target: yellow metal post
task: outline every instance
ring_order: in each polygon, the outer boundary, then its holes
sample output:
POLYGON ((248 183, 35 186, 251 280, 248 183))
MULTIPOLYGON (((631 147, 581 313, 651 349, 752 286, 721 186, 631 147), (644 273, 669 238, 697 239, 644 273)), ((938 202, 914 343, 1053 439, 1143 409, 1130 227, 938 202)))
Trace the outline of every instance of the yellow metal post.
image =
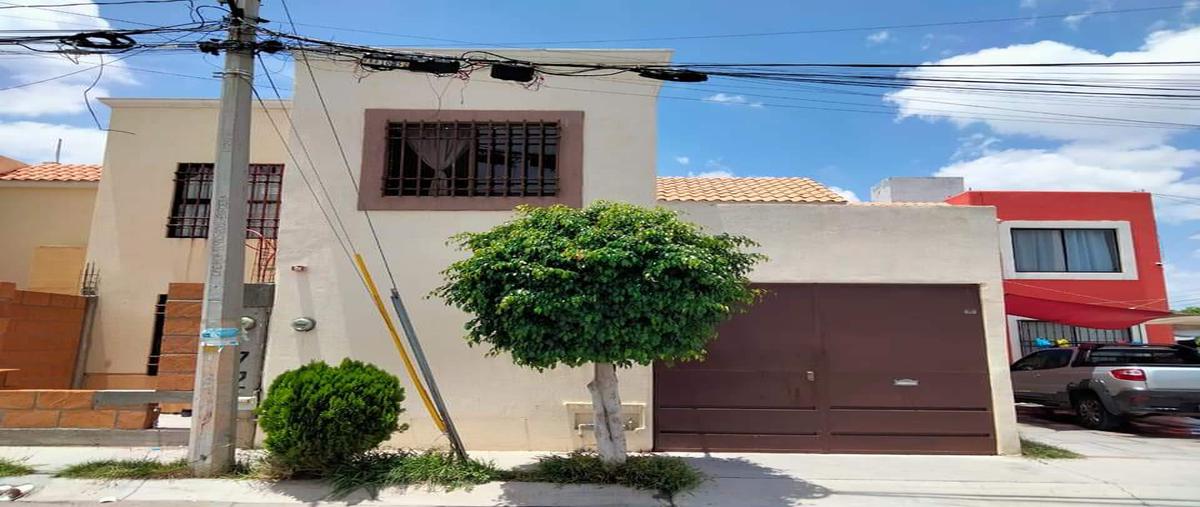
POLYGON ((363 258, 360 253, 354 253, 354 259, 380 315, 386 326, 393 342, 403 361, 407 373, 418 392, 428 412, 439 430, 445 434, 447 430, 445 424, 435 407, 428 393, 420 380, 407 351, 400 340, 397 330, 380 296, 363 258))

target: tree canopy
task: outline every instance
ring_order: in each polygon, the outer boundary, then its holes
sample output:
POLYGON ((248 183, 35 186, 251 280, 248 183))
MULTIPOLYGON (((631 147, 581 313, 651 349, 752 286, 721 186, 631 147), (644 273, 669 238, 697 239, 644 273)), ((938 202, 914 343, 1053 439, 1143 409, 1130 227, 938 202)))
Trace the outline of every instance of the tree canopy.
POLYGON ((599 202, 583 209, 555 206, 542 208, 518 207, 515 218, 486 232, 458 234, 451 240, 471 255, 445 269, 446 283, 433 293, 474 316, 465 326, 470 344, 489 344, 491 354, 510 352, 516 364, 541 369, 597 362, 626 366, 651 363, 656 360, 683 361, 703 358, 706 343, 715 336, 716 325, 753 302, 758 292, 750 287, 747 275, 764 256, 747 251, 756 244, 748 238, 723 234, 710 235, 665 208, 646 208, 623 203, 599 202))

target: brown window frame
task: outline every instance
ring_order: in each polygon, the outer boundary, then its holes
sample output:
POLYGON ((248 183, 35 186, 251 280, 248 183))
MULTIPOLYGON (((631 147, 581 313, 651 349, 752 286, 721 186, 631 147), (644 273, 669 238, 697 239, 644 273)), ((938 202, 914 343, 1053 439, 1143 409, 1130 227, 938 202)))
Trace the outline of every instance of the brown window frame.
MULTIPOLYGON (((208 237, 211 208, 211 187, 215 164, 206 162, 186 162, 177 164, 171 205, 167 221, 166 237, 173 239, 204 239, 208 237), (205 211, 203 215, 192 215, 182 212, 189 206, 202 206, 205 211), (194 197, 188 195, 191 187, 198 187, 194 197)), ((247 239, 277 239, 279 227, 279 213, 282 202, 282 184, 283 164, 267 163, 263 164, 251 163, 248 168, 247 181, 247 239), (269 191, 273 183, 277 192, 272 201, 269 191)))
POLYGON ((366 109, 365 115, 361 177, 359 188, 358 209, 365 210, 508 211, 519 205, 545 206, 559 204, 575 207, 582 207, 583 111, 409 110, 387 109, 366 109), (557 123, 559 131, 557 166, 557 194, 552 196, 409 196, 385 195, 389 129, 389 124, 403 122, 460 123, 557 123))

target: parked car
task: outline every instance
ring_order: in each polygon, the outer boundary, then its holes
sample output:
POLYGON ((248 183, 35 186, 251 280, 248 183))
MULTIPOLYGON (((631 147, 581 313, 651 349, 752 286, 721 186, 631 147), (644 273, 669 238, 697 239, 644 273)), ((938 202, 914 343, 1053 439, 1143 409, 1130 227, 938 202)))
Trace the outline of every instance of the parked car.
POLYGON ((1196 349, 1179 346, 1085 344, 1076 347, 1054 348, 1036 351, 1015 362, 1010 369, 1016 402, 1034 403, 1060 410, 1072 410, 1077 416, 1080 424, 1088 428, 1108 430, 1116 429, 1129 418, 1158 414, 1200 416, 1200 354, 1196 349))

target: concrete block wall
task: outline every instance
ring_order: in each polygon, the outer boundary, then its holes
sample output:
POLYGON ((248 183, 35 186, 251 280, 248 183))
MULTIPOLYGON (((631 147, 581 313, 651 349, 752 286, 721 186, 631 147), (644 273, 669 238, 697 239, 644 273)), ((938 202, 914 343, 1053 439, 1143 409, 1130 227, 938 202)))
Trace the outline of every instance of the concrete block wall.
POLYGON ((157 420, 157 413, 154 409, 154 404, 144 403, 127 403, 100 396, 93 390, 18 389, 14 390, 0 390, 0 428, 19 428, 34 429, 57 428, 92 429, 119 429, 132 430, 153 428, 157 420))
MULTIPOLYGON (((157 389, 164 391, 193 391, 203 293, 203 283, 171 283, 168 288, 166 308, 157 380, 157 389)), ((163 404, 162 412, 173 413, 189 408, 190 404, 163 404)))
POLYGON ((83 321, 85 300, 82 296, 18 290, 13 282, 0 282, 0 369, 17 369, 7 375, 6 388, 47 389, 70 388, 83 321))

